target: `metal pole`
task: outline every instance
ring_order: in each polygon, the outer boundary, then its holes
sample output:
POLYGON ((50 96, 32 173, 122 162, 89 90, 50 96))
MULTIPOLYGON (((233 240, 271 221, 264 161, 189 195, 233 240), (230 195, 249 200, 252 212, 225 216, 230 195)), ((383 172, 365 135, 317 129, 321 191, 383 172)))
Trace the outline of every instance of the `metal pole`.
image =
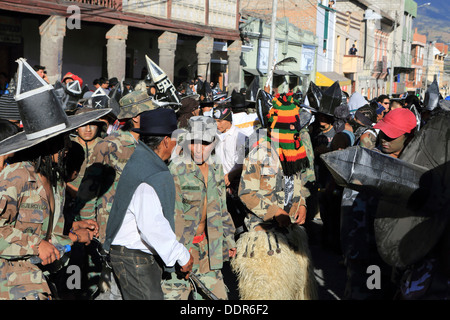
POLYGON ((429 65, 429 53, 431 42, 428 42, 427 45, 427 52, 425 60, 426 62, 426 72, 425 83, 425 87, 423 92, 426 92, 428 87, 428 83, 429 65))
POLYGON ((391 99, 392 97, 393 91, 393 87, 394 67, 394 62, 396 49, 396 43, 395 45, 396 39, 397 19, 397 11, 395 11, 394 32, 392 46, 391 57, 391 61, 390 80, 390 93, 389 95, 391 99))
MULTIPOLYGON (((269 52, 268 65, 267 76, 269 76, 269 74, 272 69, 274 62, 274 54, 275 40, 276 28, 277 8, 277 0, 273 0, 272 15, 271 29, 270 40, 269 52)), ((273 76, 269 83, 270 94, 272 91, 273 76)))

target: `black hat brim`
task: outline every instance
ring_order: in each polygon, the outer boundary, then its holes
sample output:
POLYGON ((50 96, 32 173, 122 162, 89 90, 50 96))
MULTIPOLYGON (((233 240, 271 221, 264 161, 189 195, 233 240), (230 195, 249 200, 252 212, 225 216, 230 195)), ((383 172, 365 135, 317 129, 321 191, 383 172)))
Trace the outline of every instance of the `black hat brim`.
POLYGON ((158 128, 154 128, 152 129, 154 130, 150 131, 141 130, 137 128, 136 129, 132 129, 132 131, 138 133, 139 135, 146 136, 171 136, 172 134, 177 128, 173 128, 173 130, 168 130, 164 131, 164 129, 158 128))
POLYGON ((105 115, 111 111, 111 108, 100 109, 76 115, 67 116, 69 125, 62 129, 58 131, 42 137, 35 139, 29 140, 26 136, 26 132, 23 131, 0 142, 0 156, 13 153, 29 148, 47 140, 60 134, 70 131, 87 124, 105 115))

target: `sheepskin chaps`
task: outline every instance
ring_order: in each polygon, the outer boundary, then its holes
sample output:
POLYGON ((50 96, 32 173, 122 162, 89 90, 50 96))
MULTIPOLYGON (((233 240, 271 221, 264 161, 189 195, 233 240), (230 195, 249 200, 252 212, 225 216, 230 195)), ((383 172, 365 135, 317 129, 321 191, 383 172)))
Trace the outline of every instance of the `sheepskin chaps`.
POLYGON ((237 276, 240 295, 241 300, 310 300, 317 299, 317 285, 314 275, 308 244, 308 239, 305 230, 297 225, 292 225, 287 228, 265 231, 250 231, 243 233, 237 242, 237 256, 231 260, 231 267, 237 276))

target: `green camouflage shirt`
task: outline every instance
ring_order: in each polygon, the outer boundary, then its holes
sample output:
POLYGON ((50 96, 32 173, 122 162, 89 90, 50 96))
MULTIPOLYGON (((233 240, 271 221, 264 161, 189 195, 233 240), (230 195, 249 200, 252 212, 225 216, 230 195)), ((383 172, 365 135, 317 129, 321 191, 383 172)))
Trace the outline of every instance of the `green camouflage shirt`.
POLYGON ((75 180, 71 181, 70 184, 77 188, 79 187, 83 178, 89 161, 88 161, 93 155, 93 151, 95 147, 99 142, 103 140, 102 138, 97 137, 94 139, 92 144, 88 147, 87 146, 85 142, 81 142, 78 138, 77 136, 75 137, 71 137, 72 141, 79 144, 83 149, 85 153, 85 159, 75 180))
MULTIPOLYGON (((20 162, 5 167, 0 175, 0 299, 19 299, 34 293, 50 292, 40 269, 36 266, 27 261, 22 261, 33 255, 38 255, 38 245, 46 236, 49 227, 50 209, 45 190, 32 165, 28 162, 20 162), (14 260, 20 260, 11 263, 14 260)), ((52 243, 59 243, 63 245, 73 244, 69 237, 63 235, 64 223, 63 207, 64 201, 65 184, 61 183, 53 190, 55 202, 55 210, 51 237, 52 243)))
POLYGON ((137 142, 130 132, 119 130, 106 137, 96 145, 87 167, 85 174, 78 191, 77 198, 77 204, 80 209, 81 206, 80 215, 80 219, 92 219, 96 220, 99 226, 99 239, 103 244, 105 237, 106 227, 108 218, 112 205, 117 185, 124 167, 134 151, 136 146, 137 142))
MULTIPOLYGON (((279 208, 284 209, 285 191, 285 180, 278 154, 272 147, 270 142, 262 138, 258 145, 251 150, 248 156, 244 161, 243 169, 238 193, 241 200, 251 212, 246 218, 246 226, 250 230, 262 221, 272 219, 279 208)), ((293 176, 294 184, 292 203, 289 214, 293 220, 300 205, 305 205, 305 190, 300 172, 293 176)))
POLYGON ((207 187, 205 187, 204 178, 196 163, 185 158, 172 160, 169 166, 170 171, 174 178, 176 191, 175 208, 175 232, 179 241, 189 248, 196 233, 204 206, 204 199, 207 198, 206 219, 206 232, 208 240, 208 246, 210 266, 211 270, 221 269, 224 261, 229 259, 229 250, 236 247, 234 239, 235 228, 231 216, 227 210, 226 201, 226 191, 223 168, 220 164, 215 164, 209 161, 209 166, 207 187))

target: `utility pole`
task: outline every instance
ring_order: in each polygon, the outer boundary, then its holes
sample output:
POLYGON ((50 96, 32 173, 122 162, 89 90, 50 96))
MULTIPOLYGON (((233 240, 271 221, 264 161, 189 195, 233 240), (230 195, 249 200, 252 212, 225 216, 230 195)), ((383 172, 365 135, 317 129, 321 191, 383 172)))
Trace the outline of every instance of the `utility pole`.
POLYGON ((429 70, 431 63, 432 59, 430 59, 430 48, 433 49, 436 42, 437 41, 431 41, 427 43, 427 51, 426 58, 424 59, 426 62, 426 70, 425 87, 424 92, 426 92, 428 88, 428 84, 429 70))
MULTIPOLYGON (((268 77, 272 69, 274 62, 274 56, 275 38, 276 30, 277 10, 277 0, 273 0, 272 11, 272 16, 271 29, 270 40, 269 51, 268 66, 267 75, 268 77)), ((272 90, 273 76, 269 83, 269 88, 271 94, 272 90)))
POLYGON ((393 87, 394 67, 394 62, 396 50, 396 40, 397 20, 397 11, 395 11, 394 26, 394 30, 392 46, 391 55, 391 62, 390 79, 390 93, 389 95, 391 99, 393 95, 393 87))

